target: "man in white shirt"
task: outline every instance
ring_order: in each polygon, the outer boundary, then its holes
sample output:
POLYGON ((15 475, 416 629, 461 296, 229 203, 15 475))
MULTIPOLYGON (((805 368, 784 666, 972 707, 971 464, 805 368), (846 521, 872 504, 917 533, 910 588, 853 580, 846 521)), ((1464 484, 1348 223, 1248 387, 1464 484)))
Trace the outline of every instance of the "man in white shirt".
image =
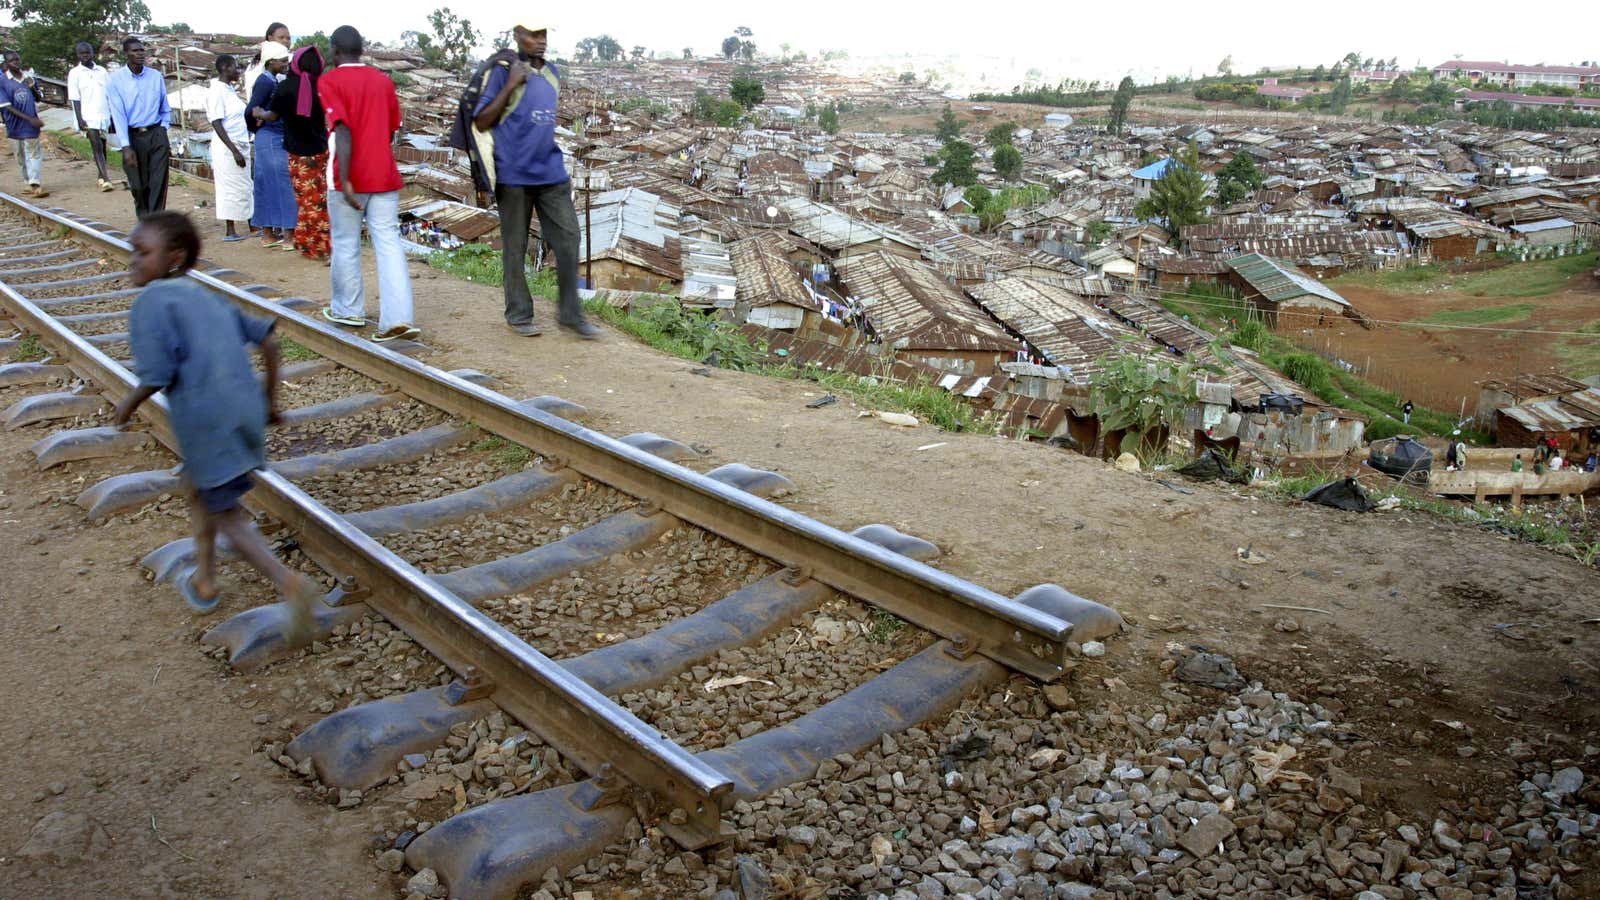
POLYGON ((107 70, 96 63, 94 46, 87 42, 80 42, 75 46, 79 64, 70 70, 68 78, 68 98, 76 116, 78 129, 86 135, 89 141, 98 173, 98 184, 102 192, 114 191, 108 172, 105 132, 110 120, 105 91, 107 70))

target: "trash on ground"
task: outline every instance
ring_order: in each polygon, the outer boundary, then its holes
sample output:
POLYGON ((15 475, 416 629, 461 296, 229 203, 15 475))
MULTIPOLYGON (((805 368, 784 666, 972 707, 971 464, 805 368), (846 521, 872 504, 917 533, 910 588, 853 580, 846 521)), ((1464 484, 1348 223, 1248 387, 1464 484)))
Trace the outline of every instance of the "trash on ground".
POLYGON ((1232 465, 1227 458, 1213 448, 1207 447, 1196 459, 1176 470, 1178 474, 1191 479, 1202 481, 1222 480, 1229 483, 1248 484, 1250 480, 1248 470, 1232 465))
POLYGON ((769 685, 775 685, 772 681, 741 675, 712 678, 704 683, 703 687, 706 692, 713 692, 728 687, 732 687, 752 683, 757 683, 769 685))
POLYGON ((806 407, 810 409, 818 409, 837 402, 837 397, 831 393, 811 401, 806 404, 806 407))
POLYGON ((1355 479, 1348 477, 1324 484, 1304 495, 1303 500, 1343 510, 1358 512, 1368 512, 1376 507, 1367 493, 1355 479))
POLYGON ((1181 659, 1174 672, 1175 677, 1181 681, 1226 690, 1237 690, 1245 685, 1245 680, 1237 670, 1231 658, 1224 655, 1202 650, 1197 651, 1181 659))

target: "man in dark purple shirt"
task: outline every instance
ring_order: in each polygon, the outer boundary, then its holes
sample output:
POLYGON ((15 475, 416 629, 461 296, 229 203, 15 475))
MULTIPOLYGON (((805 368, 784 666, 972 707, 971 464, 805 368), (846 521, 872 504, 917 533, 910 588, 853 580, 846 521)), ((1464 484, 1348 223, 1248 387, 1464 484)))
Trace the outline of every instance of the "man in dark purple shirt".
POLYGON ((517 333, 526 336, 540 335, 526 278, 527 246, 532 213, 537 208, 543 237, 555 254, 559 292, 558 325, 586 339, 596 339, 603 332, 585 317, 577 292, 579 233, 570 185, 561 150, 555 141, 556 113, 560 87, 559 72, 545 58, 548 34, 544 26, 526 18, 516 24, 512 32, 519 52, 516 61, 496 63, 487 77, 474 117, 473 128, 494 135, 493 183, 501 220, 506 323, 517 333))
POLYGON ((25 76, 18 52, 8 51, 4 54, 3 70, 0 74, 0 116, 3 120, 25 180, 29 186, 26 195, 37 198, 50 195, 41 186, 42 152, 39 139, 44 122, 38 115, 30 80, 25 76))

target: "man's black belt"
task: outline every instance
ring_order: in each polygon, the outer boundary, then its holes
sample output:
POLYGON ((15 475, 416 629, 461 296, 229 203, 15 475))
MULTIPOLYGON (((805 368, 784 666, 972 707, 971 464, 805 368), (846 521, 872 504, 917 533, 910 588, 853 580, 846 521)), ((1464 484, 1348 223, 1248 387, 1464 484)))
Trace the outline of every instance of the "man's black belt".
POLYGON ((149 126, 144 126, 130 127, 130 133, 134 134, 138 134, 150 131, 161 129, 162 126, 158 125, 153 125, 149 126))

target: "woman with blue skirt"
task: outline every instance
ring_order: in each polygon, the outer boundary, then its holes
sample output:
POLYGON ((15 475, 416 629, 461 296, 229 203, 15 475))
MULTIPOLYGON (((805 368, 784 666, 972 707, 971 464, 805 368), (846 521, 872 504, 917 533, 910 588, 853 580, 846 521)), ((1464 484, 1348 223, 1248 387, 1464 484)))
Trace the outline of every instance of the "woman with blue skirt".
POLYGON ((284 145, 284 124, 271 109, 278 82, 278 77, 288 66, 289 50, 275 41, 262 44, 262 72, 253 86, 248 108, 249 118, 254 127, 254 209, 253 224, 260 229, 264 246, 293 250, 284 240, 297 225, 297 210, 287 154, 284 145))

